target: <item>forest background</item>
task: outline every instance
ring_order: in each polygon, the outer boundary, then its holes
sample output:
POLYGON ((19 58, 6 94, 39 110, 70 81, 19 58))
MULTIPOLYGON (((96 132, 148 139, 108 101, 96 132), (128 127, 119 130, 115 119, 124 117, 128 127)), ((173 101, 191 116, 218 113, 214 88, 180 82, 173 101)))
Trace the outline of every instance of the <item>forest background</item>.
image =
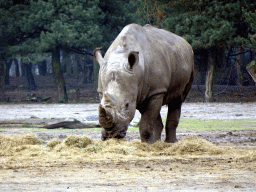
POLYGON ((97 74, 99 67, 92 57, 92 51, 97 47, 103 47, 103 53, 126 24, 135 23, 143 25, 148 24, 168 30, 183 37, 192 45, 195 55, 195 85, 204 85, 204 100, 208 102, 214 101, 213 90, 213 84, 243 86, 252 86, 256 84, 246 69, 247 65, 256 59, 256 2, 252 0, 232 0, 228 1, 218 0, 100 0, 0 0, 0 102, 5 102, 11 100, 6 93, 11 89, 16 90, 24 89, 28 94, 41 88, 35 79, 43 79, 44 86, 51 83, 45 79, 52 79, 54 83, 54 89, 57 95, 57 102, 67 103, 69 99, 67 93, 74 92, 78 101, 82 91, 73 84, 81 85, 81 88, 90 88, 91 92, 96 92, 97 86, 97 74), (11 87, 13 77, 18 77, 19 82, 11 87), (71 82, 71 78, 73 86, 67 86, 67 81, 71 82))

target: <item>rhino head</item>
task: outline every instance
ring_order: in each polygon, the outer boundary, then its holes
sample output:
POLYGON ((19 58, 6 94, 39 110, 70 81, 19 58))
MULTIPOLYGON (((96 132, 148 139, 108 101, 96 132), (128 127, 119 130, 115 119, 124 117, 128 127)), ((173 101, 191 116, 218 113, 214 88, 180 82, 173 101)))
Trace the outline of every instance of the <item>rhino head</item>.
POLYGON ((138 64, 139 59, 138 52, 131 51, 131 52, 127 54, 123 53, 115 53, 110 55, 106 60, 102 57, 101 53, 100 48, 96 48, 94 52, 94 56, 100 66, 98 90, 101 101, 99 107, 99 124, 103 127, 102 134, 102 140, 105 140, 109 138, 124 138, 129 125, 134 116, 136 108, 136 102, 138 90, 136 74, 135 73, 135 69, 138 64))

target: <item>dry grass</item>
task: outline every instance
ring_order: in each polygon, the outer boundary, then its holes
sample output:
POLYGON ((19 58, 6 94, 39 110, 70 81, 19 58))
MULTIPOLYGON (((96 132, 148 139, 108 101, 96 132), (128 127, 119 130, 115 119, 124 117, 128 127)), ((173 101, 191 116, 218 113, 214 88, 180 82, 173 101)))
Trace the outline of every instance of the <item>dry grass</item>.
POLYGON ((179 156, 188 155, 208 155, 208 156, 224 154, 226 150, 227 149, 221 148, 210 142, 206 140, 195 136, 193 136, 185 138, 179 142, 174 144, 172 147, 167 149, 166 152, 170 155, 181 155, 179 156))
POLYGON ((54 138, 52 139, 48 142, 46 146, 52 148, 54 148, 56 145, 61 144, 62 141, 58 138, 54 138))
POLYGON ((20 152, 22 150, 26 149, 27 146, 35 145, 39 145, 43 143, 34 136, 35 135, 27 134, 20 134, 18 135, 0 135, 0 156, 4 156, 15 155, 17 151, 18 152, 20 152))
POLYGON ((77 136, 69 136, 64 141, 60 141, 58 138, 54 138, 45 145, 34 136, 29 134, 24 135, 0 135, 0 160, 1 164, 18 164, 24 166, 31 166, 31 161, 36 162, 77 162, 88 161, 98 159, 109 159, 113 160, 128 159, 144 159, 161 158, 161 159, 198 157, 217 156, 227 156, 235 158, 245 158, 249 160, 256 160, 256 152, 255 150, 218 147, 218 146, 206 140, 194 136, 185 138, 174 144, 165 143, 159 141, 151 145, 136 140, 132 142, 128 142, 124 140, 111 139, 107 141, 93 140, 86 136, 79 137, 77 136))
POLYGON ((0 148, 11 148, 16 146, 27 145, 34 145, 43 143, 34 136, 35 135, 27 134, 20 134, 16 135, 0 135, 0 148))
POLYGON ((77 136, 70 136, 66 138, 64 142, 65 144, 66 145, 70 147, 71 146, 79 147, 80 148, 84 148, 86 147, 93 142, 92 139, 86 136, 79 137, 77 136))

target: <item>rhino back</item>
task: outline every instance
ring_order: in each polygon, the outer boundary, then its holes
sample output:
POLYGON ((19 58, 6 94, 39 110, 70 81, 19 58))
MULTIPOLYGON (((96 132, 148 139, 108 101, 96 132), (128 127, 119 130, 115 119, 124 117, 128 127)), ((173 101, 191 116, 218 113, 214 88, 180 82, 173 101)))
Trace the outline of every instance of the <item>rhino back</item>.
POLYGON ((138 96, 137 102, 141 104, 145 99, 154 95, 164 93, 165 95, 163 104, 167 104, 170 100, 181 96, 184 100, 188 91, 185 90, 188 84, 192 81, 191 76, 193 72, 194 64, 193 51, 190 45, 182 38, 166 30, 156 28, 150 25, 141 26, 136 24, 130 24, 124 28, 111 45, 103 58, 107 61, 112 54, 120 53, 127 57, 130 51, 135 51, 139 52, 139 64, 135 70, 135 76, 139 76, 138 87, 138 96))
POLYGON ((188 92, 186 89, 191 89, 186 85, 190 84, 193 79, 193 75, 194 65, 194 60, 192 47, 188 44, 186 40, 168 31, 162 29, 158 29, 150 25, 147 25, 143 27, 145 30, 145 35, 147 43, 143 42, 139 42, 142 46, 144 57, 145 72, 144 89, 144 94, 147 94, 147 97, 157 94, 161 93, 165 93, 163 105, 169 103, 172 99, 180 97, 183 102, 188 92))

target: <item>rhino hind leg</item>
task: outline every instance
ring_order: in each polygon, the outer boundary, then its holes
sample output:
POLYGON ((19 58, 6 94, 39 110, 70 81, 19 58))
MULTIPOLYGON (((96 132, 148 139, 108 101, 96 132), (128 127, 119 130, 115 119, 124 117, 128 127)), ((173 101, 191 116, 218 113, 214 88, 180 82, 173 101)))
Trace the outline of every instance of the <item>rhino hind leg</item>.
POLYGON ((166 137, 165 142, 170 143, 172 143, 177 142, 176 133, 177 125, 178 127, 181 111, 181 104, 179 105, 178 106, 176 102, 176 104, 172 105, 172 103, 169 103, 168 106, 168 111, 166 123, 165 129, 166 131, 166 137))

